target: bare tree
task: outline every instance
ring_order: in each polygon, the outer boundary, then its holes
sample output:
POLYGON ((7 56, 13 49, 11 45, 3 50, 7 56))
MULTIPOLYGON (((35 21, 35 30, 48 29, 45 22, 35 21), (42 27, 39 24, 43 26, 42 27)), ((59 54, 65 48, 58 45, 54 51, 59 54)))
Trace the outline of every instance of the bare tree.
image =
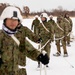
POLYGON ((23 9, 26 16, 27 17, 28 17, 30 10, 28 6, 24 6, 23 9))
POLYGON ((9 7, 9 4, 7 3, 0 3, 0 16, 2 12, 8 5, 9 7))

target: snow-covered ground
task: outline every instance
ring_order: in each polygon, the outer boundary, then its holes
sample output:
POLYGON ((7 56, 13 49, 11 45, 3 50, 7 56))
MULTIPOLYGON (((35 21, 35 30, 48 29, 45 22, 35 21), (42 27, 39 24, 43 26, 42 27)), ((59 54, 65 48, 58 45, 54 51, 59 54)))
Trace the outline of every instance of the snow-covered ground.
MULTIPOLYGON (((75 41, 73 42, 71 42, 71 47, 67 47, 68 52, 69 56, 69 57, 64 58, 63 55, 63 50, 61 46, 62 54, 60 57, 55 57, 54 58, 53 53, 56 53, 56 48, 55 43, 54 41, 51 45, 51 48, 50 61, 49 65, 50 69, 51 70, 47 70, 47 75, 75 75, 75 59, 74 61, 75 55, 75 49, 74 51, 75 47, 75 41)), ((32 59, 27 58, 27 71, 28 75, 40 75, 40 71, 36 71, 37 66, 37 62, 30 60, 32 59)), ((31 29, 31 24, 33 19, 24 19, 23 23, 22 24, 27 26, 27 27, 31 29)), ((74 37, 75 35, 75 28, 74 30, 75 26, 75 18, 72 18, 73 24, 73 30, 72 30, 74 37)), ((35 48, 37 48, 37 45, 34 43, 32 43, 35 48)), ((42 71, 42 75, 46 75, 43 73, 45 73, 43 69, 42 71)), ((56 18, 53 19, 56 21, 56 18)))
MULTIPOLYGON (((61 46, 62 55, 59 57, 55 57, 54 58, 53 53, 56 53, 56 48, 55 43, 54 41, 51 45, 50 61, 49 65, 50 69, 48 70, 47 71, 47 75, 75 75, 75 41, 71 42, 71 47, 67 47, 68 52, 69 56, 70 57, 63 57, 63 50, 61 46)), ((37 62, 35 61, 30 60, 32 59, 27 58, 27 63, 26 67, 27 71, 27 75, 40 75, 40 72, 41 71, 36 71, 37 66, 37 62)), ((22 23, 23 25, 29 27, 27 28, 31 29, 31 24, 33 20, 34 19, 24 19, 22 23)), ((74 30, 75 26, 75 18, 72 18, 73 24, 73 30, 72 30, 74 37, 75 35, 75 28, 74 30)), ((36 49, 38 46, 38 45, 33 42, 31 42, 36 49)), ((2 27, 2 22, 0 19, 0 30, 2 27)), ((45 74, 44 70, 42 70, 42 74, 41 75, 45 75, 44 72, 45 74)), ((55 18, 54 18, 55 20, 57 19, 55 18)))

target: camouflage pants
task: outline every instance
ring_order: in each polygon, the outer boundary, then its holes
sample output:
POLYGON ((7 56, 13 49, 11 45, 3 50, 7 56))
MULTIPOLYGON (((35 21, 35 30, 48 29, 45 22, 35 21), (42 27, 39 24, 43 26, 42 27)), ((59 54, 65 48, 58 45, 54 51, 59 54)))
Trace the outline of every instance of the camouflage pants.
POLYGON ((66 44, 70 44, 70 36, 71 35, 67 36, 66 42, 68 43, 66 44))
POLYGON ((61 53, 60 47, 60 43, 62 43, 63 51, 64 54, 67 53, 66 45, 66 41, 64 37, 62 40, 56 40, 57 51, 61 53))
POLYGON ((38 29, 34 28, 34 34, 38 35, 38 29))

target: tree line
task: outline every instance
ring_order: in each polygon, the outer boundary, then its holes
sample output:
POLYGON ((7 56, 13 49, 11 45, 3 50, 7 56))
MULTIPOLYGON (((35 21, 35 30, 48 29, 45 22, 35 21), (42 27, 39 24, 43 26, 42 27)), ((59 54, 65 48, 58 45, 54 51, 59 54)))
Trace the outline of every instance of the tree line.
MULTIPOLYGON (((59 14, 64 15, 66 13, 68 13, 71 17, 75 17, 75 10, 70 11, 68 10, 63 9, 60 5, 58 8, 50 10, 51 11, 47 10, 40 11, 38 12, 39 11, 35 12, 30 12, 30 10, 28 6, 24 6, 22 11, 19 7, 18 7, 22 14, 22 15, 27 17, 30 16, 40 15, 42 12, 45 12, 49 15, 58 16, 59 14)), ((12 6, 10 4, 6 3, 0 3, 0 16, 2 12, 7 6, 12 6)), ((16 5, 16 7, 17 7, 17 6, 16 5)))
MULTIPOLYGON (((22 15, 28 17, 30 10, 28 6, 24 6, 22 11, 18 6, 14 6, 16 7, 20 10, 22 15)), ((0 3, 0 16, 2 12, 7 6, 13 6, 7 3, 0 3)))

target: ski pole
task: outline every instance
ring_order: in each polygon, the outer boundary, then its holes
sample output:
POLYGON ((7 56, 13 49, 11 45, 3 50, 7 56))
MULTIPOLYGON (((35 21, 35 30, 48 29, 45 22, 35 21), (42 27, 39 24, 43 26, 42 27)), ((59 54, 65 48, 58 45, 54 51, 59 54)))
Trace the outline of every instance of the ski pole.
MULTIPOLYGON (((74 67, 67 59, 63 58, 73 69, 74 67)), ((58 53, 60 53, 59 51, 58 53)))
POLYGON ((40 75, 42 75, 42 63, 40 61, 40 75))
POLYGON ((44 69, 45 75, 47 75, 46 65, 44 65, 44 69))
MULTIPOLYGON (((42 75, 42 63, 40 61, 40 75, 42 75)), ((44 69, 45 75, 47 75, 46 69, 46 65, 44 65, 44 69)), ((41 43, 40 44, 40 52, 42 52, 41 43)))
MULTIPOLYGON (((42 72, 42 63, 40 61, 40 75, 42 75, 41 70, 42 72)), ((41 53, 41 41, 39 47, 41 53)))
POLYGON ((65 62, 66 61, 73 69, 74 67, 68 60, 64 58, 65 62))

